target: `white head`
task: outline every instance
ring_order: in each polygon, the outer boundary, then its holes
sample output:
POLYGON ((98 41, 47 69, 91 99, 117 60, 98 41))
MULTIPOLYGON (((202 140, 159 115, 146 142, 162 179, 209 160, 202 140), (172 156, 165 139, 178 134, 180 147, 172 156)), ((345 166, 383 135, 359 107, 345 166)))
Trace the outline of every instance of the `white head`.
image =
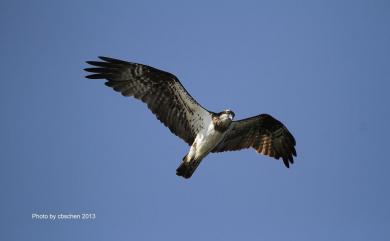
POLYGON ((229 119, 231 121, 234 119, 235 113, 229 109, 227 109, 219 113, 219 118, 223 121, 227 119, 229 119))

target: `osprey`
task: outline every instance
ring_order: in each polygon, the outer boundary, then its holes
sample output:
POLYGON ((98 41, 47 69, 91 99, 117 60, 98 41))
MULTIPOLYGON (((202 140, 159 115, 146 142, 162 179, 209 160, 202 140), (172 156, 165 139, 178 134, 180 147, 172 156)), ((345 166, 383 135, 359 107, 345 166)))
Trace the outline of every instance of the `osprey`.
POLYGON ((165 126, 173 133, 190 145, 189 152, 185 155, 176 171, 177 175, 186 178, 190 178, 204 157, 210 153, 240 150, 252 147, 259 153, 277 159, 282 158, 283 162, 286 167, 293 163, 293 156, 296 156, 295 139, 283 124, 268 114, 264 114, 237 121, 233 121, 235 113, 228 109, 217 113, 209 111, 200 105, 184 88, 176 76, 172 74, 146 65, 105 57, 99 57, 101 61, 86 61, 94 68, 86 68, 85 71, 94 73, 85 77, 91 79, 106 79, 105 85, 112 88, 124 96, 132 96, 146 103, 148 107, 165 126))

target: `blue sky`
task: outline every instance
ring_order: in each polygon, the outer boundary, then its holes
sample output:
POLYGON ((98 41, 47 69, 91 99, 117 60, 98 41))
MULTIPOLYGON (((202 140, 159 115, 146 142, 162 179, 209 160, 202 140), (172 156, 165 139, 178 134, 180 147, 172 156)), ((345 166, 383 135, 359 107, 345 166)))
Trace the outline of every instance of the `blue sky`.
POLYGON ((390 214, 390 162, 386 151, 389 145, 390 89, 390 2, 379 1, 191 1, 0 1, 1 56, 0 106, 1 110, 0 187, 2 191, 0 210, 1 240, 297 240, 390 240, 390 214), (229 108, 235 111, 237 120, 266 112, 285 123, 296 138, 298 157, 291 169, 286 169, 281 162, 258 155, 253 150, 209 155, 191 179, 185 180, 175 175, 175 170, 189 147, 157 121, 141 102, 121 96, 104 86, 103 82, 84 79, 85 60, 94 60, 98 54, 146 64, 174 73, 193 96, 208 109, 218 111, 229 108), (31 213, 96 213, 97 219, 88 221, 73 220, 63 221, 32 220, 31 213))

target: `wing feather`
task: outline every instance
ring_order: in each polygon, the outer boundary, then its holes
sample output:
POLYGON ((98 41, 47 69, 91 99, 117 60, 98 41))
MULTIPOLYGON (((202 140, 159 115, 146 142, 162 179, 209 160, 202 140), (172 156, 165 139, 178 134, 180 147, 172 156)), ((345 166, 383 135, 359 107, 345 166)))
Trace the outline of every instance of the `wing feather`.
POLYGON ((112 88, 124 96, 132 96, 147 104, 148 107, 164 125, 168 127, 170 131, 181 138, 191 146, 197 134, 204 126, 204 118, 211 118, 211 113, 200 105, 186 90, 175 75, 149 66, 106 57, 98 57, 103 61, 86 61, 93 67, 84 69, 85 71, 93 73, 85 77, 91 79, 107 79, 105 85, 112 88))
POLYGON ((272 157, 276 159, 282 158, 285 165, 287 167, 294 162, 293 156, 296 156, 296 152, 295 148, 296 142, 293 136, 283 124, 268 114, 263 114, 242 120, 233 122, 229 130, 222 141, 216 146, 212 152, 234 151, 252 147, 259 153, 272 157))

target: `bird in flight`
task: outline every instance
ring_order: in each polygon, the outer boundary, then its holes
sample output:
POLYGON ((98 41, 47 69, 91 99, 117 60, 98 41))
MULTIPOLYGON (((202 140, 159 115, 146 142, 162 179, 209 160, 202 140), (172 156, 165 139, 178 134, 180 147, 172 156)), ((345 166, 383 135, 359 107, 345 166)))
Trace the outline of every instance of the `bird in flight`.
POLYGON ((259 153, 277 159, 282 159, 285 166, 287 167, 294 162, 293 156, 296 156, 295 146, 296 142, 293 136, 283 124, 268 114, 262 114, 233 122, 236 113, 229 109, 219 112, 212 112, 201 106, 186 90, 175 75, 146 65, 105 57, 99 57, 100 61, 86 61, 89 65, 94 66, 83 70, 93 73, 85 77, 91 79, 106 79, 105 85, 126 96, 131 96, 144 102, 157 118, 176 135, 190 145, 189 152, 185 155, 176 171, 177 175, 189 179, 203 159, 210 153, 241 150, 252 147, 259 153))

